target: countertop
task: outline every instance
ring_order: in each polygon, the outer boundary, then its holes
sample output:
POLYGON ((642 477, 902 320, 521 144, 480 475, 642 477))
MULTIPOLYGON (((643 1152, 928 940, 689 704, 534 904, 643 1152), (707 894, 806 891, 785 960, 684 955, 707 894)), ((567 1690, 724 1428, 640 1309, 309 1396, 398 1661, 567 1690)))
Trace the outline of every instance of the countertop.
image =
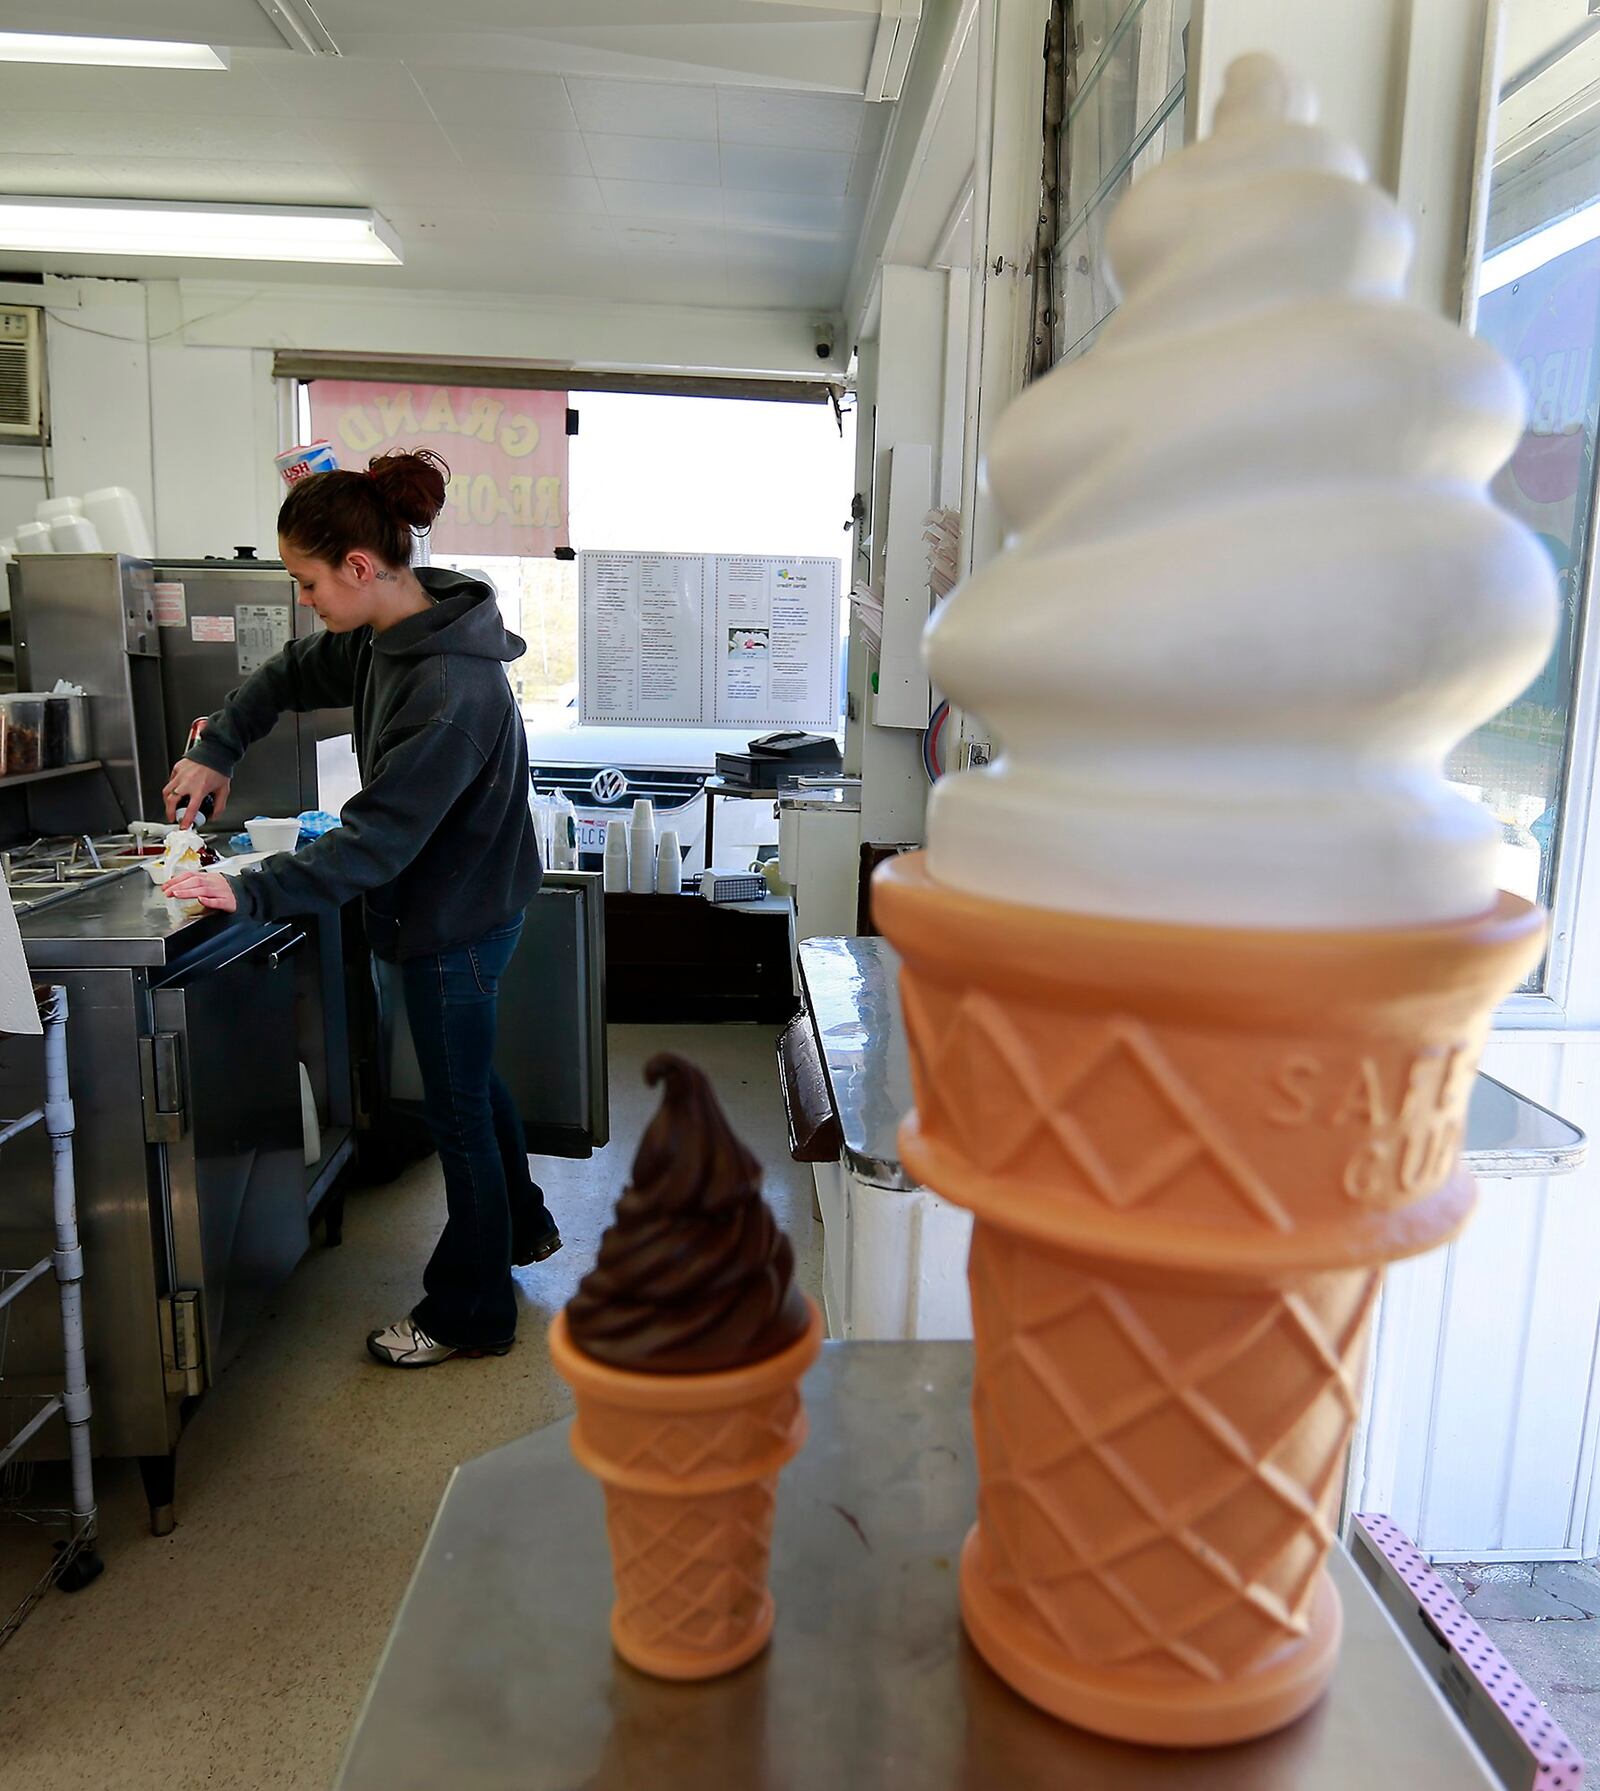
MULTIPOLYGON (((845 1156, 852 1173, 868 1183, 899 1190, 915 1186, 900 1164, 897 1136, 899 1121, 912 1105, 909 1053, 898 993, 899 956, 882 937, 818 938, 804 940, 798 948, 802 983, 843 1136, 845 1156)), ((1566 1120, 1481 1072, 1471 1098, 1462 1161, 1478 1175, 1517 1176, 1563 1173, 1576 1168, 1586 1154, 1585 1134, 1566 1120)))
POLYGON ((703 1685, 667 1684, 636 1673, 613 1656, 607 1626, 612 1591, 600 1488, 570 1457, 569 1422, 549 1427, 463 1465, 453 1476, 389 1639, 337 1781, 340 1791, 707 1791, 1146 1791, 1494 1791, 1497 1781, 1341 1549, 1330 1563, 1345 1609, 1344 1651, 1329 1695, 1299 1723, 1258 1743, 1207 1752, 1154 1751, 1105 1741, 1043 1716, 993 1675, 965 1639, 958 1616, 956 1563, 976 1498, 969 1417, 971 1346, 946 1343, 830 1344, 805 1385, 811 1440, 780 1482, 772 1578, 778 1613, 772 1648, 744 1671, 703 1685))
POLYGON ((160 967, 235 923, 219 913, 187 914, 162 896, 141 866, 134 866, 120 879, 83 890, 71 897, 18 919, 28 963, 39 970, 112 967, 160 967))

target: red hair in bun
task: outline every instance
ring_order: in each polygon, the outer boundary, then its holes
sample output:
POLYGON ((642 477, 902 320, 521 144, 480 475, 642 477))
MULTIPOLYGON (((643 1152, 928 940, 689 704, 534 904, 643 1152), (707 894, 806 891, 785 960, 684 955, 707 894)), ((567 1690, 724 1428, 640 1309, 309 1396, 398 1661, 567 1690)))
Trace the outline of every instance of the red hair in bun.
POLYGON ((365 473, 337 470, 308 476, 293 487, 279 510, 277 533, 305 555, 338 566, 352 551, 366 551, 390 568, 410 565, 415 534, 428 531, 445 503, 449 468, 437 454, 425 450, 392 452, 373 459, 365 473))

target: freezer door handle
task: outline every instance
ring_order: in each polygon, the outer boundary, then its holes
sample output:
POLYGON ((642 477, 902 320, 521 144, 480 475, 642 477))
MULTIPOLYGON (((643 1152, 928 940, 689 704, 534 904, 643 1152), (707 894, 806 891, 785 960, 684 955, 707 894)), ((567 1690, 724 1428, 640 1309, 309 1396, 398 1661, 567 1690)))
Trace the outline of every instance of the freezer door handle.
POLYGON ((267 955, 268 967, 273 971, 278 970, 283 962, 307 943, 308 935, 303 931, 299 931, 272 949, 267 955))
POLYGON ((183 1137, 185 1114, 184 1090, 179 1035, 172 1032, 159 1032, 140 1041, 141 1075, 146 1140, 152 1143, 172 1143, 183 1137))

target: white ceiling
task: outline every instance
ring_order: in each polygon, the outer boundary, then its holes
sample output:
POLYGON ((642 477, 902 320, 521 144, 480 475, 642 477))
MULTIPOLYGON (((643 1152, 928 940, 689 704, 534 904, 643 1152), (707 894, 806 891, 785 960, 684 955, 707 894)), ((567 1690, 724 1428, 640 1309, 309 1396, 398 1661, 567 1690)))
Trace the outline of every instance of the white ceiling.
MULTIPOLYGON (((834 310, 839 306, 891 110, 861 99, 877 27, 878 0, 795 6, 771 0, 454 0, 316 0, 317 13, 345 55, 323 58, 288 50, 258 0, 0 0, 0 28, 192 39, 231 46, 227 72, 126 70, 0 63, 0 193, 375 206, 402 238, 403 268, 312 270, 249 264, 250 278, 685 304, 834 310)), ((156 276, 239 274, 237 264, 0 255, 0 268, 156 276)))

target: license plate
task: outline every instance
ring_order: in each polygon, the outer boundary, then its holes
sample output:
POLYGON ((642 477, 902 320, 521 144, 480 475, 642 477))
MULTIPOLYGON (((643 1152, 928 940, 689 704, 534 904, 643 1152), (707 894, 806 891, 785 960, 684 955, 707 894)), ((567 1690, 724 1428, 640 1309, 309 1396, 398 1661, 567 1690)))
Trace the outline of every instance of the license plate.
POLYGON ((606 824, 604 820, 591 819, 579 815, 577 819, 577 842, 579 852, 604 852, 606 824))

